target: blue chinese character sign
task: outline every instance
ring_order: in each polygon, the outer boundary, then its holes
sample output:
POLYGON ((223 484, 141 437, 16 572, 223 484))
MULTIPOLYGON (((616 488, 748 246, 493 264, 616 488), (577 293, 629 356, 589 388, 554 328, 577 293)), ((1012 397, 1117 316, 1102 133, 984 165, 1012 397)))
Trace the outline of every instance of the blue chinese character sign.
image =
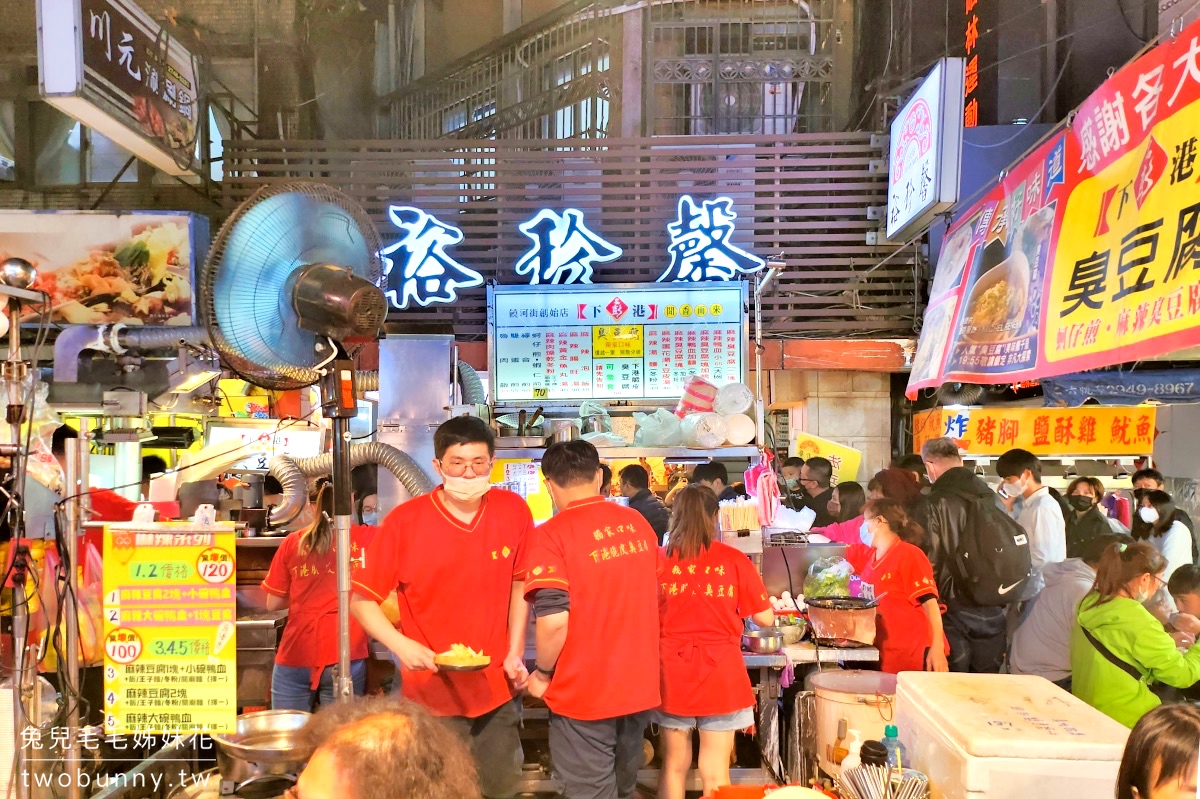
POLYGON ((423 307, 435 303, 451 303, 457 300, 457 290, 483 285, 483 275, 457 262, 445 249, 464 240, 460 229, 441 222, 431 215, 417 208, 404 206, 390 206, 388 211, 391 221, 402 234, 398 241, 380 252, 384 266, 385 294, 394 308, 405 309, 411 302, 423 307))
POLYGON ((704 200, 699 206, 691 196, 685 195, 679 199, 677 219, 668 225, 670 264, 656 282, 693 282, 730 280, 762 269, 767 264, 763 259, 732 244, 731 240, 737 215, 732 209, 732 200, 726 197, 704 200))
POLYGON ((521 275, 528 275, 530 284, 568 284, 591 283, 593 264, 614 261, 622 255, 622 249, 608 242, 590 230, 584 223, 582 212, 568 208, 560 214, 545 208, 533 218, 519 226, 519 230, 533 241, 533 245, 516 264, 515 271, 521 275))

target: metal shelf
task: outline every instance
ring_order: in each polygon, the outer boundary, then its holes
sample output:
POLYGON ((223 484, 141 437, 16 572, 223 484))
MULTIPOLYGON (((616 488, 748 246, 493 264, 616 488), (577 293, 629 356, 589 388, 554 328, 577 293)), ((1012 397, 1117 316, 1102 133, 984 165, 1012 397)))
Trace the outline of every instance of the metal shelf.
MULTIPOLYGON (((602 460, 627 459, 658 457, 682 459, 736 459, 756 457, 759 453, 758 447, 752 446, 730 447, 711 449, 697 449, 682 447, 599 447, 597 450, 602 460)), ((524 448, 514 449, 496 448, 497 457, 508 458, 525 458, 540 459, 546 448, 524 448)))

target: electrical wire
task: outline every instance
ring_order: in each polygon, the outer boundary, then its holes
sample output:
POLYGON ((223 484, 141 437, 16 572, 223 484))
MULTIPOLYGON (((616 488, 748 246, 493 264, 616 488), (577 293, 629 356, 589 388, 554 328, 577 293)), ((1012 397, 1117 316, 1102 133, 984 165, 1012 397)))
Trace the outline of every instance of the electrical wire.
MULTIPOLYGON (((1031 122, 1037 119, 1046 108, 1055 95, 1056 90, 1064 76, 1074 48, 1073 40, 1064 57, 1062 65, 1054 82, 1041 105, 1029 118, 1031 122)), ((992 149, 1008 145, 1025 134, 1025 126, 1017 126, 1023 128, 1010 137, 1000 142, 989 144, 977 144, 964 140, 963 145, 975 149, 992 149)))
POLYGON ((1126 28, 1133 37, 1143 44, 1146 44, 1148 40, 1146 37, 1137 33, 1130 22, 1125 7, 1125 0, 1116 0, 1117 5, 1120 17, 1126 28))

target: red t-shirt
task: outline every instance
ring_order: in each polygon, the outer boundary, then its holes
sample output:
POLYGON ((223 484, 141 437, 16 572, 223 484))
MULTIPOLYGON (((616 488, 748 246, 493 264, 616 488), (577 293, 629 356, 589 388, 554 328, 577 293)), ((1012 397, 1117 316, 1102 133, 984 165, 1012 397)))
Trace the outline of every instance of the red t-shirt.
POLYGON ((599 496, 573 503, 539 527, 527 561, 526 597, 543 588, 565 590, 570 596, 568 635, 544 700, 554 713, 577 720, 601 720, 653 709, 659 706, 659 625, 656 611, 657 589, 656 580, 657 540, 652 528, 637 511, 611 503, 599 496))
POLYGON ((753 564, 745 554, 719 541, 714 541, 708 549, 691 560, 667 555, 665 548, 659 562, 659 603, 661 623, 662 691, 662 711, 674 715, 699 717, 731 713, 754 705, 754 696, 739 644, 744 619, 771 607, 763 582, 753 564))
POLYGON ((490 656, 491 662, 487 669, 471 672, 402 671, 402 693, 439 716, 478 717, 498 707, 513 696, 502 666, 508 647, 510 598, 514 582, 524 579, 520 566, 526 539, 532 528, 532 516, 522 497, 512 492, 493 488, 484 496, 480 509, 470 524, 459 521, 444 505, 441 488, 400 505, 387 515, 372 545, 370 563, 353 581, 356 592, 381 602, 396 589, 403 634, 440 654, 458 642, 490 656))
MULTIPOLYGON (((314 689, 324 667, 336 664, 338 659, 337 557, 333 547, 323 555, 311 552, 303 556, 299 550, 300 532, 292 532, 280 545, 273 559, 267 577, 260 585, 266 593, 289 599, 288 616, 275 661, 282 666, 307 667, 311 669, 314 689)), ((351 571, 352 577, 368 561, 366 550, 374 535, 374 528, 354 525, 351 529, 351 571)), ((360 625, 351 619, 351 660, 363 659, 368 656, 368 638, 360 625)))
MULTIPOLYGON (((848 546, 846 558, 860 575, 863 583, 871 585, 878 600, 876 646, 880 651, 880 670, 885 672, 920 671, 925 669, 925 652, 930 645, 932 633, 926 613, 919 603, 920 597, 939 596, 928 557, 918 546, 897 540, 887 551, 881 560, 876 560, 874 548, 859 543, 848 546)), ((948 644, 942 643, 948 652, 948 644)))

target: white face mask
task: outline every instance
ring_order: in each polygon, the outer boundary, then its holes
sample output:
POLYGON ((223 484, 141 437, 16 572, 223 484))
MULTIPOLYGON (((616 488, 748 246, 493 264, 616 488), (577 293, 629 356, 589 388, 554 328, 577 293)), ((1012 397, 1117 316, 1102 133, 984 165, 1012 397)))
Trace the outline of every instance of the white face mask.
POLYGON ((487 474, 469 478, 443 475, 443 486, 446 493, 451 497, 462 502, 475 502, 484 496, 490 488, 490 480, 487 474))
POLYGON ((1007 493, 1010 498, 1022 497, 1025 490, 1025 484, 1023 480, 1018 477, 1015 481, 1004 483, 1005 492, 1007 493))
POLYGON ((1144 506, 1139 508, 1138 513, 1140 519, 1147 524, 1155 524, 1160 518, 1157 508, 1144 506))

